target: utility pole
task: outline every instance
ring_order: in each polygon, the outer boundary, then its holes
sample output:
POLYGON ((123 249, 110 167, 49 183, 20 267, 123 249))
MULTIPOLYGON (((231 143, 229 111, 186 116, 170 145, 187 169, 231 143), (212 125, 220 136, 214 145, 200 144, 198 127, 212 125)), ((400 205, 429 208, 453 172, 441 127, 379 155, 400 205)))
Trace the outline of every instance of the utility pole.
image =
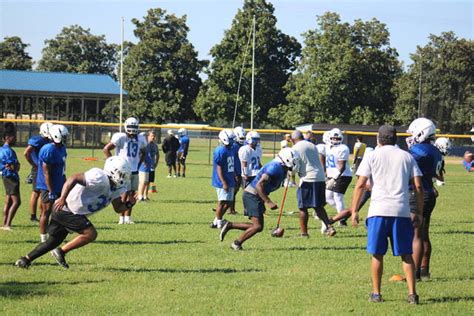
MULTIPOLYGON (((419 96, 418 113, 418 117, 422 117, 422 81, 422 73, 423 69, 422 64, 422 58, 421 58, 420 59, 420 65, 419 82, 419 96)), ((421 56, 420 54, 420 58, 421 56)))
POLYGON ((120 133, 122 131, 123 109, 123 54, 124 46, 123 48, 124 42, 124 19, 122 16, 121 21, 121 44, 120 65, 120 104, 119 125, 119 129, 120 133))

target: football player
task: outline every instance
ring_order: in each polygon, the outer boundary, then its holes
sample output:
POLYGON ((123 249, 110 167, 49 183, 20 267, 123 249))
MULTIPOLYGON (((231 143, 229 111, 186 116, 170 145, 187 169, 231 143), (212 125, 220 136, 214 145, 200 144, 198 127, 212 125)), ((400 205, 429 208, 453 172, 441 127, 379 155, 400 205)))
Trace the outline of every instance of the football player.
MULTIPOLYGON (((423 174, 422 181, 424 201, 423 206, 423 217, 422 224, 416 228, 413 241, 413 255, 416 266, 416 278, 426 280, 430 278, 429 268, 431 253, 431 245, 429 233, 430 219, 436 203, 436 196, 433 185, 432 179, 435 178, 442 181, 441 175, 442 165, 442 157, 440 152, 433 144, 435 137, 436 128, 433 122, 426 118, 418 118, 411 123, 407 131, 411 136, 407 137, 406 141, 410 152, 416 161, 420 170, 423 174)), ((412 191, 410 203, 412 213, 416 213, 416 201, 414 193, 412 191)))
MULTIPOLYGON (((137 189, 138 191, 139 175, 138 176, 139 165, 143 162, 145 158, 147 142, 144 136, 138 135, 139 129, 139 120, 133 117, 129 117, 124 124, 125 133, 121 133, 121 132, 113 134, 111 140, 103 149, 106 159, 112 156, 111 150, 115 149, 116 155, 122 157, 130 164, 131 172, 130 181, 128 182, 129 186, 127 194, 135 196, 137 189)), ((132 208, 122 211, 118 224, 134 224, 131 216, 132 212, 132 208)))
POLYGON ((69 133, 66 127, 62 125, 53 125, 49 130, 49 132, 52 142, 43 146, 39 152, 38 163, 38 173, 36 181, 36 189, 40 191, 41 205, 41 213, 39 225, 41 243, 47 239, 47 227, 54 202, 59 196, 66 178, 65 174, 67 153, 66 148, 66 141, 69 133))
POLYGON ((244 146, 246 139, 246 132, 243 127, 237 126, 233 131, 235 136, 235 140, 232 146, 232 150, 234 154, 235 174, 235 179, 236 185, 235 183, 234 197, 229 210, 229 214, 236 215, 237 213, 235 207, 236 196, 239 189, 242 184, 242 171, 240 158, 239 153, 240 148, 244 146))
MULTIPOLYGON (((445 170, 445 156, 447 156, 451 150, 452 144, 449 138, 441 137, 436 139, 435 143, 435 147, 437 147, 440 152, 442 156, 442 164, 439 176, 439 180, 435 178, 436 182, 437 185, 440 186, 444 185, 444 175, 446 171, 445 170)), ((437 196, 437 192, 435 188, 435 193, 437 196)))
POLYGON ((362 136, 357 136, 356 139, 356 143, 354 144, 353 155, 353 162, 352 171, 355 173, 363 158, 366 148, 366 144, 362 142, 362 136))
MULTIPOLYGON (((336 128, 330 130, 329 135, 330 145, 326 147, 326 172, 327 176, 326 187, 326 200, 331 206, 335 207, 338 213, 344 210, 344 195, 352 179, 352 173, 348 164, 349 154, 349 148, 343 143, 343 135, 340 129, 336 128)), ((340 220, 340 226, 348 226, 345 220, 340 220)))
POLYGON ((108 158, 105 163, 104 169, 93 168, 83 173, 74 174, 66 180, 60 196, 55 202, 50 224, 48 228, 49 237, 46 241, 36 246, 31 252, 17 260, 15 266, 22 268, 28 268, 35 259, 50 251, 52 255, 63 268, 70 268, 64 257, 68 252, 83 246, 97 239, 97 231, 87 217, 96 213, 111 203, 118 214, 131 208, 135 202, 134 196, 126 194, 127 188, 125 182, 129 181, 130 173, 130 165, 123 157, 114 156, 108 158), (60 245, 71 231, 79 235, 61 247, 60 245))
POLYGON ((218 199, 217 206, 215 210, 215 217, 210 226, 212 228, 222 228, 225 222, 223 217, 228 208, 230 207, 234 197, 235 181, 235 156, 232 147, 235 136, 232 130, 226 129, 220 132, 218 136, 220 143, 215 149, 213 155, 213 163, 212 186, 216 188, 217 197, 218 199))
POLYGON ((231 248, 235 250, 242 250, 242 244, 247 240, 256 234, 262 231, 264 227, 264 221, 265 203, 273 210, 278 208, 277 204, 270 199, 269 194, 281 187, 289 171, 296 167, 298 162, 298 156, 294 150, 290 148, 282 148, 276 158, 262 167, 254 179, 245 189, 243 195, 244 215, 249 217, 252 223, 240 223, 226 222, 223 226, 220 233, 220 240, 223 241, 225 236, 229 230, 235 229, 244 231, 237 240, 231 244, 231 248))
POLYGON ((187 135, 187 129, 185 128, 180 128, 178 131, 179 144, 180 144, 178 149, 177 152, 177 176, 180 177, 180 176, 185 177, 186 171, 186 159, 188 152, 190 141, 189 137, 187 135), (181 170, 182 168, 182 172, 181 174, 181 170))
POLYGON ((32 184, 32 192, 30 198, 29 206, 30 210, 30 220, 34 222, 38 222, 37 213, 37 208, 39 196, 39 191, 36 187, 36 183, 38 171, 38 157, 40 149, 46 144, 50 142, 49 129, 54 125, 49 122, 45 122, 40 125, 40 131, 39 135, 32 136, 28 141, 27 147, 24 152, 24 156, 25 158, 31 166, 31 171, 28 177, 27 181, 32 184))
POLYGON ((260 134, 255 131, 250 131, 247 135, 246 145, 242 146, 239 150, 239 157, 241 165, 242 187, 244 189, 251 183, 257 174, 260 168, 262 167, 261 162, 261 151, 258 150, 258 145, 260 141, 260 134))

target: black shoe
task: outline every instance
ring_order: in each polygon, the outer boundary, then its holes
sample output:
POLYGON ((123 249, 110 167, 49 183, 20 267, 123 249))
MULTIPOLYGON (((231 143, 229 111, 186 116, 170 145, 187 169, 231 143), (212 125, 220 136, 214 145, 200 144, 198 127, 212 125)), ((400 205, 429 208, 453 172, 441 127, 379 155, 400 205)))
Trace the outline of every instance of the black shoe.
POLYGON ((309 234, 305 233, 307 234, 303 234, 303 233, 299 235, 300 238, 304 238, 308 239, 309 238, 309 234))
POLYGON ((217 224, 216 224, 213 222, 211 222, 209 226, 211 228, 217 228, 217 224))
POLYGON ((51 251, 51 255, 56 259, 57 263, 63 267, 63 268, 68 269, 69 267, 65 259, 65 253, 59 248, 57 248, 51 251))
POLYGON ((20 267, 18 268, 28 269, 30 267, 31 263, 31 261, 25 257, 21 257, 15 262, 15 266, 20 267))
POLYGON ((226 222, 223 226, 220 233, 220 241, 222 242, 224 240, 225 236, 227 233, 231 228, 231 224, 230 222, 226 222))
POLYGON ((412 294, 408 295, 408 300, 407 298, 408 303, 414 305, 418 305, 419 303, 419 296, 416 294, 412 294))
POLYGON ((347 226, 347 221, 346 220, 342 220, 339 222, 339 226, 342 227, 347 227, 348 225, 347 226))
POLYGON ((184 173, 183 172, 182 176, 184 179, 186 177, 184 173))
POLYGON ((236 240, 231 244, 231 248, 237 251, 242 250, 243 250, 243 249, 240 242, 237 240, 236 240))
POLYGON ((36 216, 32 216, 30 219, 31 222, 39 222, 38 218, 36 216))
POLYGON ((381 295, 379 294, 371 293, 369 296, 369 300, 368 300, 369 302, 380 303, 384 301, 381 295))

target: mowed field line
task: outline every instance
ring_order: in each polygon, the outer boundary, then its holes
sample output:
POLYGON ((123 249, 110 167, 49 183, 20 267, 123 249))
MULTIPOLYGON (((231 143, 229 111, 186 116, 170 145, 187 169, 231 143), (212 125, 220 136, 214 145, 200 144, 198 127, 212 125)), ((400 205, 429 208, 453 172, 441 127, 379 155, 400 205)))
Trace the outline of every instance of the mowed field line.
MULTIPOLYGON (((474 175, 463 171, 461 165, 447 165, 446 186, 439 188, 440 194, 432 221, 431 231, 433 250, 431 271, 432 280, 418 284, 421 303, 418 307, 406 304, 406 284, 388 282, 389 276, 402 272, 400 258, 386 255, 383 282, 383 293, 386 303, 370 305, 367 300, 370 289, 370 256, 365 252, 366 234, 364 227, 339 229, 334 239, 321 236, 319 222, 310 219, 309 239, 298 238, 299 233, 295 189, 289 189, 281 226, 286 229, 284 238, 274 239, 269 235, 276 224, 277 211, 268 212, 264 231, 244 244, 244 251, 236 252, 228 247, 240 232, 230 231, 223 243, 218 240, 218 230, 209 228, 216 196, 210 184, 211 167, 207 165, 208 157, 207 143, 198 145, 191 148, 187 178, 167 179, 165 167, 161 161, 156 174, 158 193, 150 195, 151 202, 138 204, 134 211, 135 225, 117 225, 118 217, 109 207, 90 218, 99 232, 98 241, 67 254, 70 270, 62 270, 49 254, 35 261, 28 271, 13 267, 14 260, 32 249, 40 238, 36 225, 29 222, 28 207, 30 187, 22 182, 22 204, 15 219, 12 233, 0 231, 0 311, 2 315, 116 314, 173 315, 189 314, 284 315, 355 314, 362 315, 398 314, 441 315, 451 314, 468 315, 474 313, 474 197, 474 175)), ((81 158, 91 156, 91 150, 70 149, 67 164, 68 175, 102 165, 104 160, 86 161, 81 158)), ((237 203, 238 216, 226 216, 230 221, 247 221, 243 214, 240 192, 237 203)), ((21 178, 25 178, 29 171, 26 160, 22 159, 21 178)), ((279 190, 270 196, 279 204, 284 190, 279 190)), ((350 202, 352 186, 346 196, 346 203, 350 202)), ((101 151, 96 149, 94 156, 102 157, 101 151)), ((360 216, 366 218, 366 206, 360 216)), ((17 148, 20 159, 23 149, 17 148)), ((329 214, 336 212, 328 207, 329 214)))

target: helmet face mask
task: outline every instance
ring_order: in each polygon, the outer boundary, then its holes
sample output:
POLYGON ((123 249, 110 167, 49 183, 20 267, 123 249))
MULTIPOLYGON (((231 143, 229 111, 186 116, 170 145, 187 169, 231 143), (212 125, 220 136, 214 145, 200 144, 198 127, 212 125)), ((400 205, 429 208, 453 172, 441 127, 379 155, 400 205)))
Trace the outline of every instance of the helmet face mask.
POLYGON ((336 128, 330 130, 328 135, 330 142, 330 144, 334 145, 338 145, 342 143, 343 141, 343 135, 340 129, 336 128))
POLYGON ((59 125, 53 125, 49 130, 50 137, 52 141, 56 144, 66 144, 67 137, 69 133, 66 127, 63 125, 57 124, 59 125))
POLYGON ((234 129, 233 131, 235 135, 235 139, 239 144, 243 145, 246 139, 246 135, 247 135, 244 128, 239 126, 235 128, 234 129))
POLYGON ((108 176, 111 182, 116 186, 120 186, 124 184, 130 177, 131 170, 130 165, 126 160, 121 157, 117 156, 112 156, 107 159, 104 166, 104 170, 108 176))
POLYGON ((124 128, 126 133, 132 135, 137 135, 139 131, 139 123, 138 119, 134 118, 135 117, 131 117, 127 119, 124 124, 124 128))
POLYGON ((53 125, 53 124, 49 122, 45 122, 40 125, 40 135, 44 138, 46 138, 51 139, 49 130, 53 125))
POLYGON ((260 142, 260 135, 258 132, 254 131, 249 131, 251 132, 247 133, 246 138, 248 144, 251 145, 257 146, 260 142))
POLYGON ((448 138, 442 137, 438 138, 437 138, 435 142, 435 145, 441 153, 443 155, 448 155, 452 146, 452 145, 451 141, 448 138))

